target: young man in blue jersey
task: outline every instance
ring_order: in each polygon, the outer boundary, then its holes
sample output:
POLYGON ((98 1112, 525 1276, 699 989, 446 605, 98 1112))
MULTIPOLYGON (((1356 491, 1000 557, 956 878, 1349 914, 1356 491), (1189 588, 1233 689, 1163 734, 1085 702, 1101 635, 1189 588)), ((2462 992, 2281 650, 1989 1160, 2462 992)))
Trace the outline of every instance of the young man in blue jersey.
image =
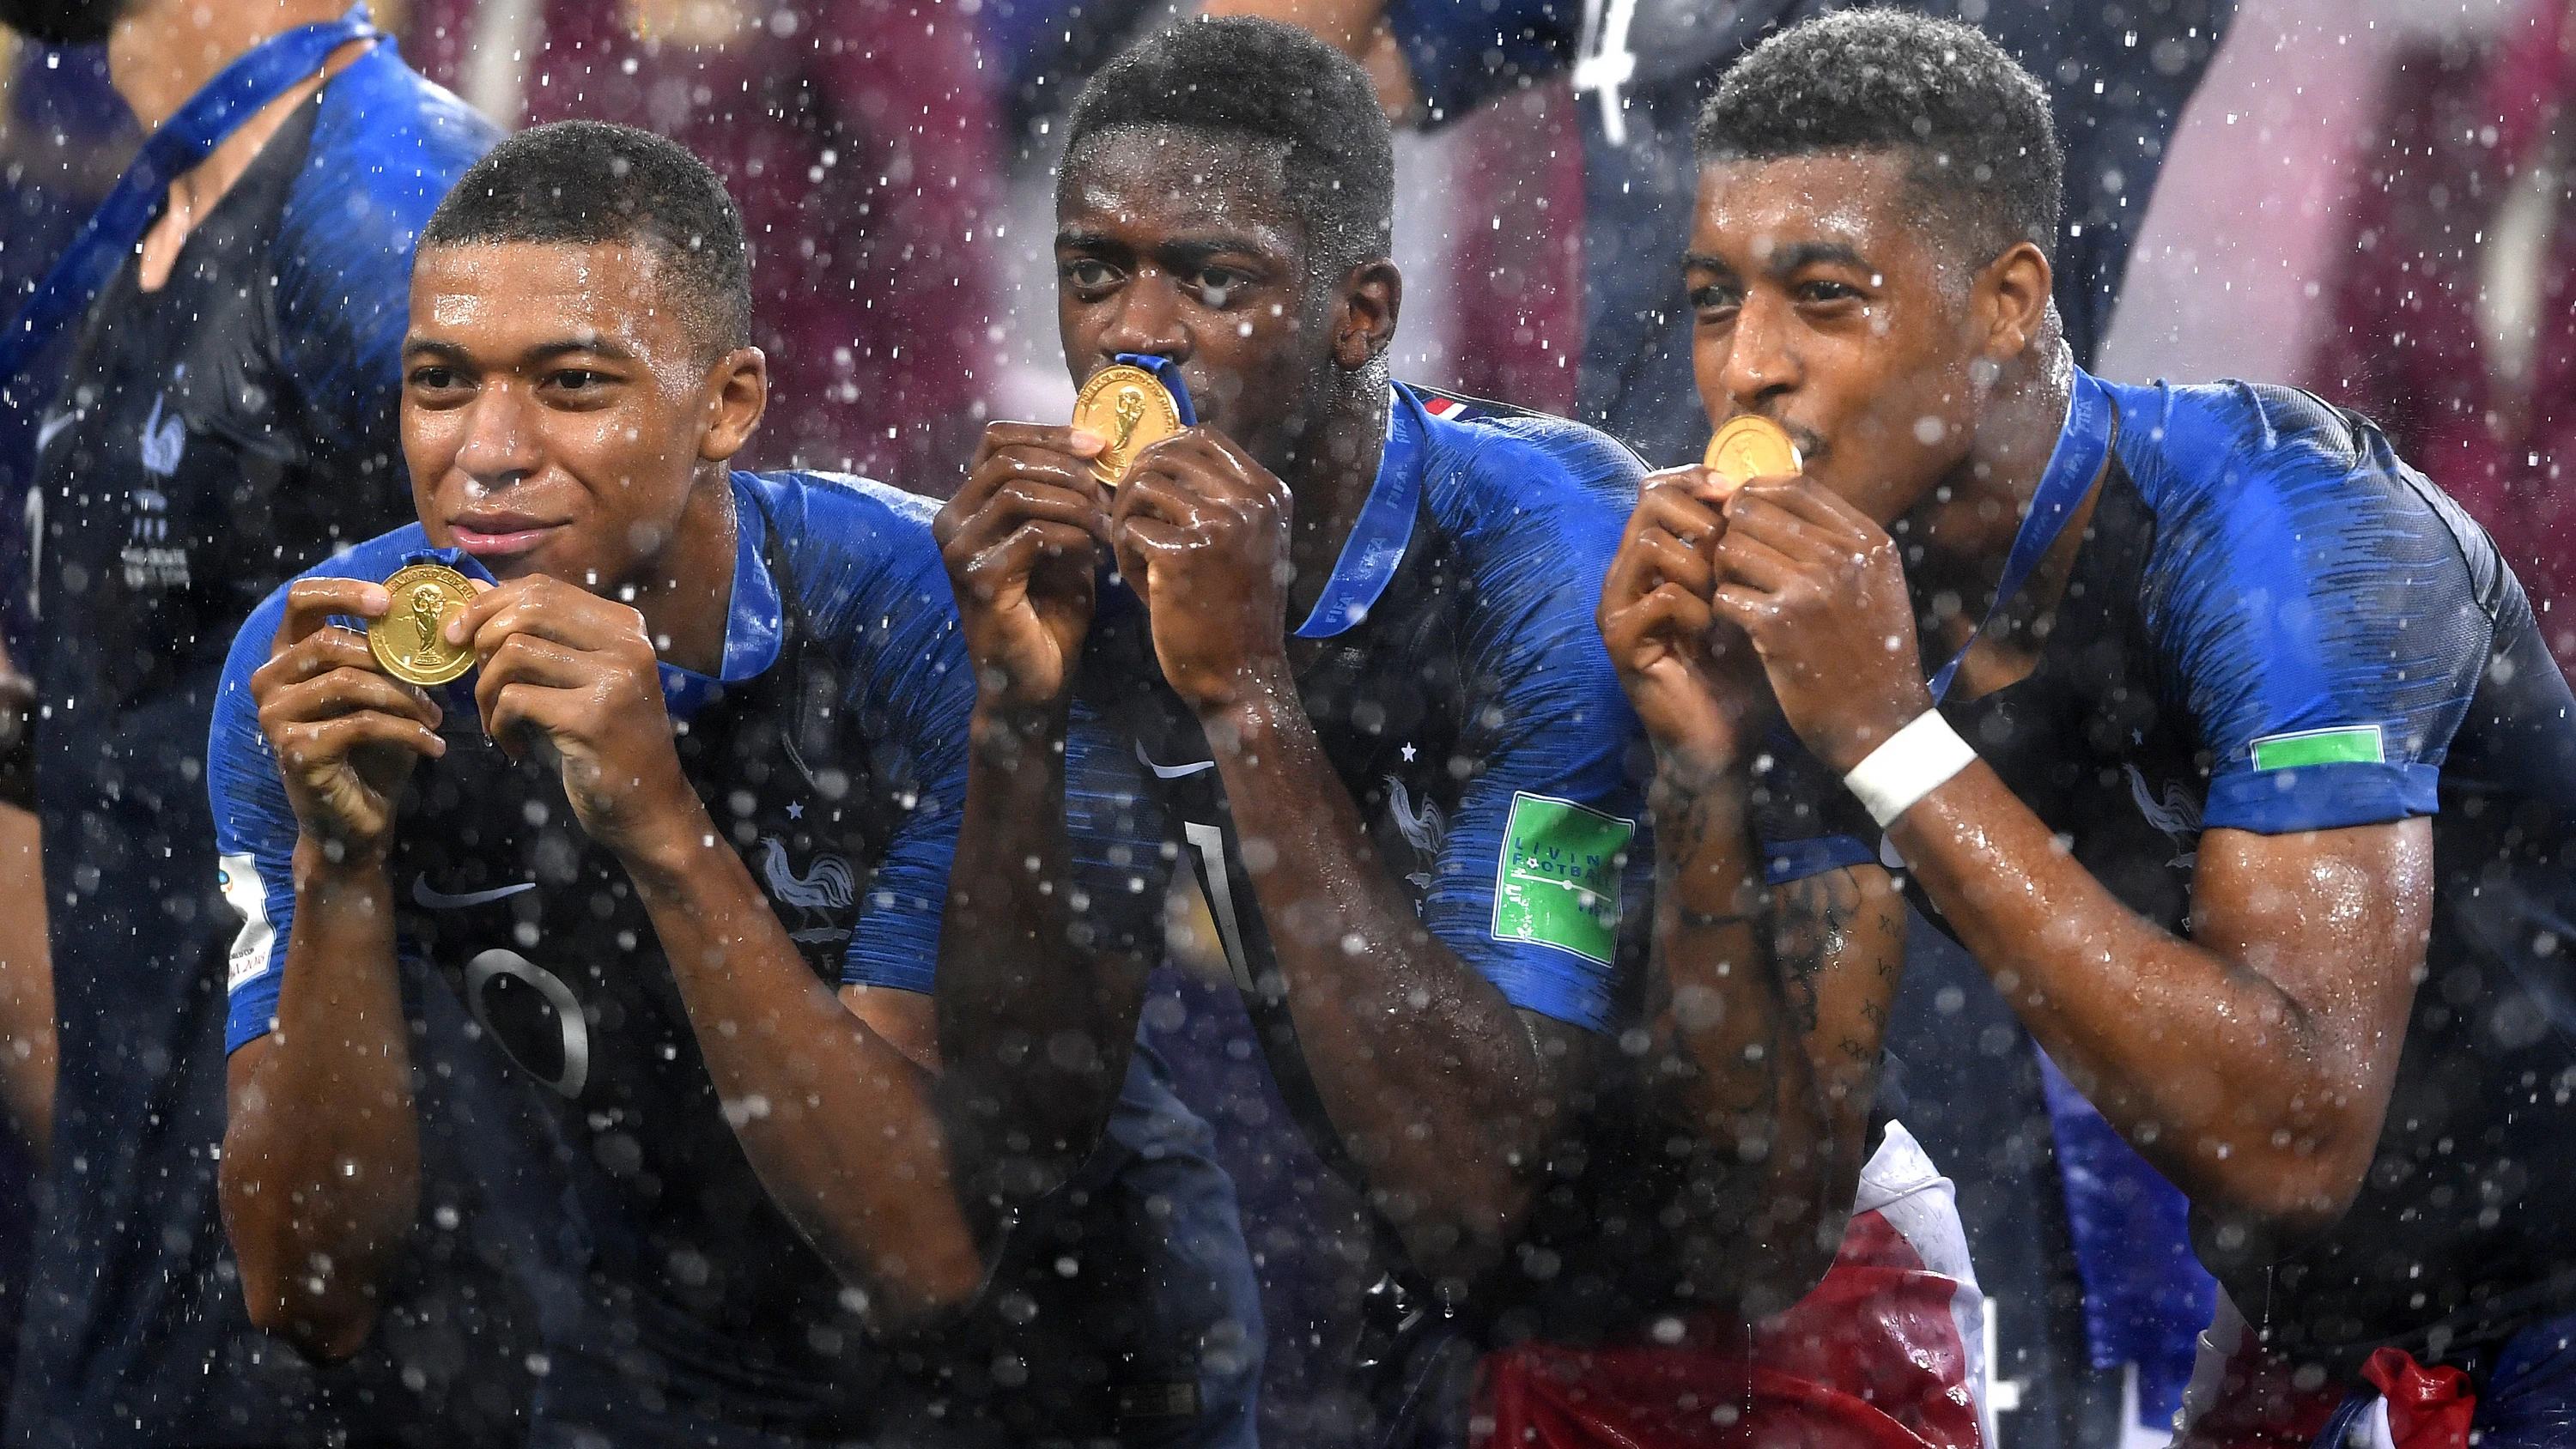
POLYGON ((1057 204, 1060 332, 1077 383, 1126 356, 1178 378, 1197 424, 1142 451, 1113 491, 1091 475, 1107 439, 1056 425, 995 423, 939 524, 980 685, 957 892, 1010 891, 1065 850, 1066 807, 1049 767, 1080 704, 1116 711, 1131 750, 1151 766, 1178 850, 1194 869, 1274 1079, 1309 1142, 1355 1191, 1362 1224, 1349 1249, 1381 1278, 1369 1301, 1383 1310, 1311 1434, 1384 1433, 1396 1417, 1463 1431, 1443 1370, 1472 1360, 1445 1331, 1519 1241, 1553 1175, 1581 1157, 1582 1117, 1635 1002, 1646 884, 1636 727, 1590 619, 1640 468, 1626 449, 1580 425, 1490 408, 1391 381, 1387 365, 1403 284, 1386 254, 1393 207, 1390 133, 1358 66, 1302 33, 1264 20, 1188 23, 1148 40, 1097 75, 1073 109, 1057 204))
POLYGON ((966 909, 948 897, 972 686, 924 502, 860 479, 730 472, 766 402, 741 221, 713 172, 679 146, 636 130, 576 121, 521 133, 477 164, 428 223, 415 273, 402 422, 420 524, 360 544, 269 597, 240 632, 218 701, 209 777, 228 866, 249 919, 233 958, 224 1202, 254 1316, 321 1356, 344 1354, 370 1334, 385 1277, 416 1232, 425 1171, 412 1083, 448 1069, 408 1024, 422 997, 460 996, 518 1081, 526 1118, 468 1144, 475 1171, 535 1215, 549 1363, 532 1424, 534 1443, 792 1447, 853 1439, 974 1445, 1115 1434, 1128 1443, 1247 1444, 1259 1317, 1226 1179, 1148 1059, 1126 1052, 1140 952, 1158 945, 1162 858, 1132 757, 1083 730, 1062 761, 1085 808, 1064 869, 1079 891, 966 909), (419 558, 464 570, 479 592, 442 622, 475 671, 431 689, 400 682, 342 619, 387 616, 386 578, 419 558), (998 1034, 1021 1018, 989 953, 1000 940, 1047 982, 1093 983, 1098 1010, 1057 1019, 1036 1053, 998 1034), (1005 1092, 1043 1096, 1063 1130, 1019 1139, 985 1128, 1005 1092))
MULTIPOLYGON (((26 573, 37 618, 35 768, 60 1038, 53 1167, 45 1187, 10 1419, 14 1443, 236 1445, 405 1437, 452 1443, 513 1434, 528 1383, 491 1278, 478 1283, 475 1203, 444 1194, 422 1253, 384 1298, 394 1332, 353 1365, 320 1374, 248 1325, 219 1220, 215 1176, 223 1109, 221 984, 233 921, 218 886, 201 748, 226 647, 257 600, 304 564, 407 516, 393 421, 398 355, 412 242, 437 199, 498 133, 410 70, 343 0, 257 0, 209 7, 182 0, 17 0, 0 19, 50 42, 104 43, 112 80, 154 147, 58 267, 59 351, 25 351, 36 327, 13 324, 7 406, 29 410, 38 447, 26 573)), ((479 1084, 449 1079, 433 1095, 462 1104, 479 1084)))
POLYGON ((1834 17, 1780 35, 1730 72, 1700 123, 1701 184, 1688 255, 1699 385, 1713 419, 1755 413, 1790 432, 1805 468, 1727 494, 1690 468, 1647 489, 1603 603, 1605 630, 1662 761, 1657 781, 1707 824, 1668 864, 1701 926, 1666 943, 1673 976, 1730 1001, 1767 975, 1720 968, 1763 956, 1760 924, 1804 877, 1895 883, 1973 952, 2065 1075, 2190 1199, 2196 1250, 2227 1292, 2189 1408, 2188 1444, 2388 1443, 2558 1443, 2571 1395, 2569 1208, 2576 1166, 2561 1119, 2575 1071, 2563 930, 2576 888, 2564 856, 2576 794, 2576 707, 2494 545, 2361 419, 2278 387, 2114 387, 2071 365, 2049 299, 2058 156, 2039 83, 1966 29, 1882 12, 1834 17), (1766 713, 1797 739, 1765 741, 1766 713))

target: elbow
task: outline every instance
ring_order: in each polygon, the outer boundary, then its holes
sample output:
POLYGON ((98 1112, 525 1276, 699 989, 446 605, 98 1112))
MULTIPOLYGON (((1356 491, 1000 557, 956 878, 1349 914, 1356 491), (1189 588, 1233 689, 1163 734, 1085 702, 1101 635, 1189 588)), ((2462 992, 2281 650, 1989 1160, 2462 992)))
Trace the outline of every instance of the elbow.
POLYGON ((241 1253, 239 1259, 246 1314, 255 1329, 285 1341, 311 1362, 334 1365, 355 1355, 373 1332, 377 1315, 373 1292, 330 1283, 319 1271, 298 1282, 269 1263, 255 1262, 255 1254, 241 1253))
POLYGON ((246 1315, 256 1329, 285 1341, 311 1362, 336 1364, 354 1355, 371 1335, 378 1315, 376 1286, 320 1253, 309 1251, 295 1239, 290 1225, 271 1222, 261 1210, 259 1184, 235 1177, 229 1156, 218 1181, 226 1231, 235 1255, 246 1315), (300 1277, 291 1266, 300 1261, 307 1267, 300 1277))
POLYGON ((2215 1224, 2219 1248, 2225 1251, 2249 1240, 2265 1245, 2265 1251, 2282 1252, 2330 1231, 2344 1219, 2363 1186, 2376 1146, 2376 1134, 2355 1129, 2291 1142, 2268 1152, 2236 1152, 2204 1159, 2203 1190, 2192 1193, 2195 1208, 2215 1224))

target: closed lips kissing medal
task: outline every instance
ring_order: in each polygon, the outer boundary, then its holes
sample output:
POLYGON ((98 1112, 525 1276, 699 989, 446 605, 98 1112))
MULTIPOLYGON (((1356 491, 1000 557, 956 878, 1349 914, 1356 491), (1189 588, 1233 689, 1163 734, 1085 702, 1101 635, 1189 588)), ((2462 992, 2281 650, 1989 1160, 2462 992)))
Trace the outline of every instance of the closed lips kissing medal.
POLYGON ((444 639, 443 627, 475 597, 475 590, 463 573, 436 563, 416 563, 403 568, 384 583, 392 599, 387 614, 368 623, 367 633, 370 649, 379 664, 394 677, 419 686, 443 685, 465 674, 475 661, 470 644, 451 644, 444 639))
POLYGON ((1105 439, 1105 447, 1090 463, 1094 476, 1114 488, 1123 478, 1139 452, 1152 443, 1182 431, 1185 424, 1175 400, 1160 378, 1142 368, 1122 363, 1100 369, 1080 390, 1072 413, 1072 426, 1105 439))
POLYGON ((1705 466, 1718 476, 1724 491, 1729 494, 1755 478, 1794 474, 1803 468, 1800 452, 1786 431, 1768 419, 1753 415, 1740 415, 1719 426, 1704 455, 1705 466))

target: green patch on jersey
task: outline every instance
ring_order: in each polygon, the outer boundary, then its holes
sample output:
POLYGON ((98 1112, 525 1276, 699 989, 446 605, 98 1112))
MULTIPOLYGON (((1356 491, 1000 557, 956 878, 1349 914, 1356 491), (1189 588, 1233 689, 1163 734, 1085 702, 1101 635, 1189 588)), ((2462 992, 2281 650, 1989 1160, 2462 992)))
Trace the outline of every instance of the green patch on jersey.
POLYGON ((1635 822, 1598 812, 1573 802, 1516 791, 1507 822, 1498 873, 1492 932, 1499 941, 1528 941, 1569 951, 1605 965, 1611 964, 1622 910, 1619 888, 1626 853, 1636 831, 1635 822))
POLYGON ((2257 738, 2251 745, 2254 766, 2258 771, 2301 767, 2335 763, 2385 763, 2381 726, 2373 724, 2304 731, 2257 738))

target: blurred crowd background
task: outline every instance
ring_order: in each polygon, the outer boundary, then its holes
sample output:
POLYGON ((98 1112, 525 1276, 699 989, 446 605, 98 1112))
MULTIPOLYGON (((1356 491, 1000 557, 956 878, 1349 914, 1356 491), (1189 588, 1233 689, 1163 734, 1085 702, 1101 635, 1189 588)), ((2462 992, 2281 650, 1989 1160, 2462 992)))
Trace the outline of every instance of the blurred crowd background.
MULTIPOLYGON (((1952 14, 2037 36, 2074 26, 2057 74, 2062 116, 2085 116, 2083 92, 2175 112, 2096 145, 2071 132, 2070 218, 2105 238, 2063 303, 2094 370, 2116 380, 2248 378, 2297 382, 2388 424, 2403 451, 2494 532, 2534 597, 2563 667, 2576 657, 2576 363, 2576 0, 1956 0, 1952 14)), ((654 128, 691 146, 725 174, 746 216, 775 394, 753 465, 843 468, 944 495, 991 417, 1063 417, 1073 396, 1053 329, 1052 171, 1063 112, 1087 72, 1133 36, 1188 12, 1164 0, 379 0, 375 15, 415 64, 505 126, 590 116, 654 128)), ((1602 423, 1664 465, 1694 453, 1706 425, 1691 397, 1602 382, 1603 328, 1641 335, 1681 312, 1676 226, 1639 236, 1620 206, 1649 180, 1651 133, 1617 134, 1603 96, 1651 78, 1604 71, 1599 32, 1637 0, 1513 1, 1520 44, 1468 51, 1436 75, 1365 7, 1317 5, 1358 28, 1332 37, 1371 59, 1401 115, 1397 255, 1407 282, 1397 376, 1602 423)), ((1908 1119, 1954 1177, 1996 1312, 1995 1406, 2013 1448, 2145 1440, 2180 1381, 2169 1343, 2207 1318, 2187 1260, 2144 1262, 2147 1288, 2125 1300, 2083 1228, 2091 1192, 2116 1228, 2155 1243, 2153 1188, 2092 1169, 2024 1039, 1970 965, 1919 962, 1906 987, 1952 1048, 1914 1076, 1908 1119), (1978 1118, 1949 1060, 2013 1061, 2027 1110, 1978 1118)), ((1337 1351, 1334 1233, 1357 1222, 1290 1129, 1254 1052, 1234 1053, 1222 983, 1171 972, 1147 1020, 1198 1092, 1241 1187, 1274 1329, 1265 1411, 1282 1442, 1293 1442, 1306 1367, 1337 1351)), ((22 298, 140 142, 93 53, 10 45, 0 66, 0 295, 22 298)), ((1813 8, 1702 0, 1711 25, 1813 8)), ((25 1218, 23 1190, 0 1178, 0 1223, 25 1218)), ((1685 104, 1716 70, 1666 85, 1685 104)), ((0 437, 0 471, 33 449, 0 437)), ((1430 0, 1488 16, 1496 0, 1430 0)))

